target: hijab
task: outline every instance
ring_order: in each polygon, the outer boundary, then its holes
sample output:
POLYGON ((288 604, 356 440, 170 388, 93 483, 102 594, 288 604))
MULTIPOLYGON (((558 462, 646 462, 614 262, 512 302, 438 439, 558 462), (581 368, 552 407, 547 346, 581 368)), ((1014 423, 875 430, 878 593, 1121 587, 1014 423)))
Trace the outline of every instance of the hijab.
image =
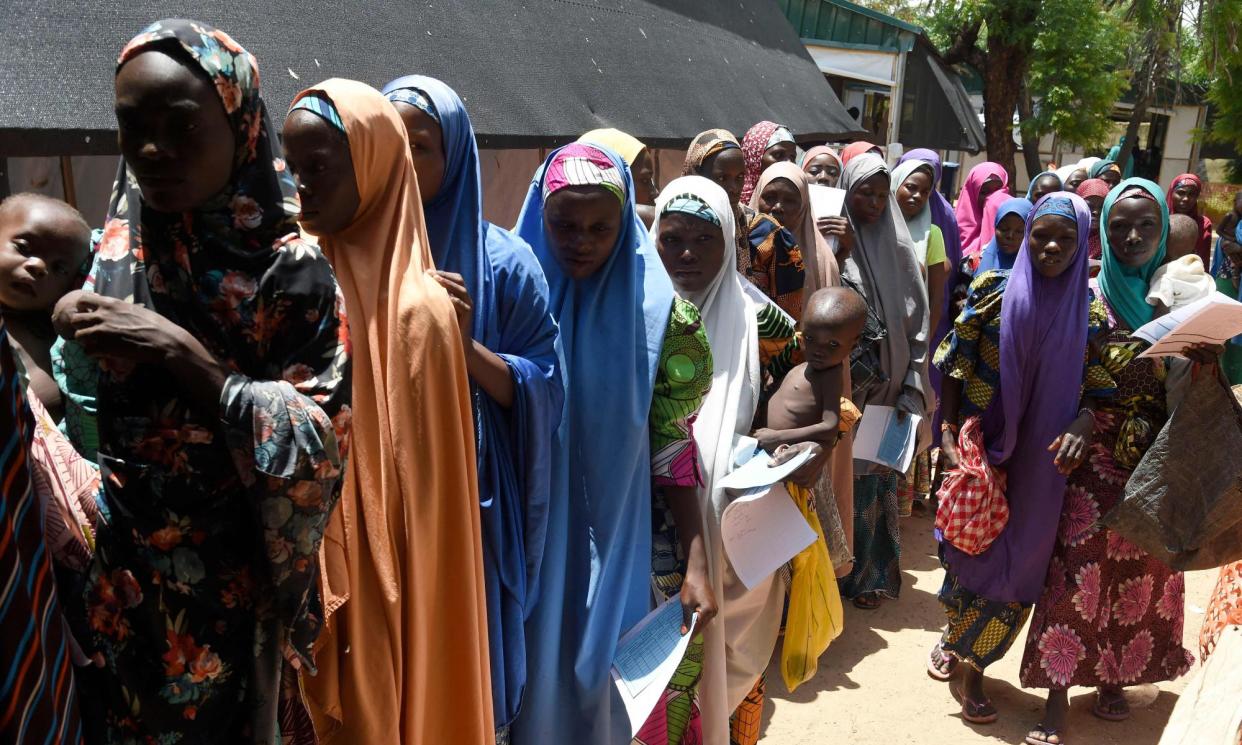
POLYGON ((405 128, 394 106, 375 89, 355 81, 332 79, 299 93, 295 100, 315 94, 333 103, 345 126, 360 202, 352 223, 336 234, 320 236, 320 244, 332 262, 351 315, 351 340, 354 350, 353 405, 368 416, 357 418, 336 534, 337 554, 328 554, 325 583, 350 599, 340 611, 350 619, 331 636, 334 675, 320 675, 305 681, 312 696, 340 715, 347 730, 358 720, 376 726, 392 709, 417 694, 422 714, 401 726, 407 742, 425 742, 452 730, 468 741, 489 741, 495 732, 491 694, 474 430, 469 382, 455 312, 446 291, 427 273, 434 266, 405 128))
POLYGON ((1152 277, 1164 262, 1169 228, 1169 214, 1164 192, 1154 182, 1139 178, 1131 178, 1124 181, 1111 191, 1105 201, 1100 217, 1101 259, 1102 263, 1098 284, 1105 300, 1114 312, 1133 330, 1152 320, 1155 309, 1145 301, 1152 277), (1124 266, 1116 257, 1111 249, 1107 228, 1109 215, 1114 205, 1121 199, 1144 198, 1151 197, 1158 205, 1162 223, 1162 230, 1158 249, 1146 263, 1139 267, 1124 266))
MULTIPOLYGON (((1203 213, 1199 202, 1197 200, 1194 212, 1191 216, 1200 224, 1200 236, 1196 244, 1196 254, 1199 255, 1205 267, 1211 265, 1211 255, 1213 231, 1213 224, 1210 218, 1203 213)), ((1186 182, 1194 184, 1202 195, 1204 185, 1202 179, 1195 174, 1185 173, 1174 178, 1167 192, 1167 205, 1173 205, 1173 193, 1178 186, 1186 182)))
POLYGON ((788 219, 789 225, 784 226, 794 234, 798 246, 802 247, 802 257, 805 273, 803 297, 807 298, 819 289, 839 284, 839 274, 837 262, 826 240, 818 228, 811 207, 809 185, 810 181, 802 169, 790 162, 778 162, 767 168, 760 179, 750 203, 752 209, 760 212, 759 201, 764 189, 773 181, 782 178, 791 182, 798 191, 802 202, 802 208, 798 214, 788 219))
POLYGON ((1033 207, 1032 203, 1026 198, 1017 197, 1007 199, 996 212, 992 239, 982 253, 979 265, 975 274, 980 274, 985 271, 1000 269, 1012 269, 1018 254, 1008 255, 1001 252, 995 235, 995 231, 1006 216, 1013 214, 1019 215, 1025 223, 1033 207))
POLYGON ((701 133, 692 140, 683 165, 682 175, 701 175, 699 172, 708 158, 726 149, 741 148, 740 144, 732 133, 723 129, 711 129, 701 133))
MULTIPOLYGON (((907 218, 901 213, 913 243, 915 252, 919 259, 922 266, 926 267, 926 253, 932 224, 931 209, 932 198, 930 194, 928 199, 920 213, 912 218, 907 218)), ((935 184, 934 170, 930 163, 916 159, 902 160, 892 172, 891 187, 892 194, 895 200, 897 190, 905 180, 915 172, 921 169, 926 171, 933 181, 933 191, 935 184)))
MULTIPOLYGON (((1076 193, 1085 200, 1090 197, 1106 197, 1111 189, 1107 182, 1101 179, 1087 179, 1081 183, 1076 193)), ((1089 235, 1089 243, 1090 259, 1100 260, 1102 253, 1102 247, 1100 236, 1104 229, 1101 224, 1093 235, 1089 235)))
POLYGON ((1075 166, 1075 170, 1083 170, 1087 173, 1089 178, 1091 178, 1092 169, 1104 159, 1092 156, 1081 159, 1075 166))
POLYGON ((762 171, 762 159, 767 149, 778 142, 771 142, 783 126, 766 120, 753 125, 746 133, 741 144, 746 166, 745 179, 740 202, 747 204, 751 202, 751 198, 762 171))
POLYGON ((1101 178, 1103 174, 1110 171, 1114 171, 1120 175, 1121 170, 1114 161, 1106 159, 1099 159, 1089 168, 1088 173, 1089 178, 1101 178))
POLYGON ((1053 170, 1045 170, 1030 181, 1026 195, 1026 199, 1030 201, 1038 181, 1046 176, 1056 176, 1059 181, 1059 188, 1055 191, 1061 191, 1064 186, 1064 179, 1061 178, 1057 171, 1053 170))
POLYGON ((846 146, 841 153, 841 160, 843 167, 852 159, 864 153, 871 153, 879 155, 881 150, 879 146, 866 141, 859 141, 846 146))
POLYGON ((630 135, 614 128, 603 128, 590 131, 582 135, 576 142, 601 145, 620 155, 625 162, 632 168, 639 157, 647 148, 642 142, 630 135))
MULTIPOLYGON (((925 386, 928 349, 929 319, 926 288, 920 264, 903 218, 890 191, 886 210, 876 223, 864 224, 852 219, 856 234, 856 246, 842 268, 842 275, 861 290, 864 298, 884 322, 888 335, 881 345, 881 365, 889 380, 877 384, 863 399, 854 402, 861 408, 868 402, 893 406, 905 387, 919 391, 926 403, 930 398, 925 386)), ((879 173, 889 172, 879 155, 864 153, 849 161, 842 176, 842 186, 847 192, 846 203, 848 208, 850 193, 869 178, 879 173)))
POLYGON ((1052 171, 1060 180, 1064 190, 1068 191, 1066 185, 1073 173, 1080 169, 1077 164, 1071 164, 1069 165, 1063 166, 1052 171))
POLYGON ((812 161, 821 156, 826 155, 835 160, 839 168, 843 167, 841 157, 836 150, 825 145, 816 146, 805 152, 800 166, 806 171, 812 161))
POLYGON ((422 205, 436 268, 461 275, 473 303, 472 337, 504 360, 514 381, 514 402, 507 410, 473 384, 472 391, 484 553, 493 701, 497 724, 508 724, 518 712, 527 675, 523 623, 536 594, 547 525, 552 437, 559 422, 563 395, 556 357, 556 326, 548 311, 548 293, 543 273, 524 240, 484 220, 479 159, 475 136, 465 105, 453 89, 435 78, 413 75, 390 82, 383 91, 390 100, 414 100, 440 123, 445 159, 444 176, 437 195, 422 205))
POLYGON ((964 257, 977 255, 987 243, 983 238, 986 205, 980 194, 983 184, 993 178, 998 178, 1002 186, 995 194, 1008 193, 1009 176, 1005 168, 998 163, 985 162, 976 166, 969 172, 956 207, 956 216, 961 235, 962 253, 964 257))

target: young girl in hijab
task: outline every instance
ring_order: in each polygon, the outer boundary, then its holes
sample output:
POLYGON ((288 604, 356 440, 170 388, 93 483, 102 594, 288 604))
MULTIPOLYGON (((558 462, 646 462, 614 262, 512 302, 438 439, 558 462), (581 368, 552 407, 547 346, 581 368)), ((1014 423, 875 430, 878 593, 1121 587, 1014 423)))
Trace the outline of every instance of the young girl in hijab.
POLYGON ((259 91, 256 60, 228 35, 201 22, 165 19, 146 28, 121 51, 115 81, 120 150, 124 156, 94 268, 94 293, 72 292, 57 305, 57 329, 100 363, 98 389, 99 459, 105 480, 94 552, 82 596, 90 638, 81 641, 100 666, 80 669, 85 730, 97 741, 276 743, 308 734, 293 667, 313 671, 312 649, 324 605, 317 589, 321 538, 335 506, 350 417, 349 337, 331 268, 319 250, 298 238, 294 189, 259 91))
MULTIPOLYGON (((1138 356, 1145 345, 1129 335, 1154 315, 1145 298, 1153 274, 1164 261, 1169 215, 1158 185, 1143 179, 1128 179, 1110 193, 1102 210, 1103 265, 1095 295, 1107 311, 1107 329, 1096 342, 1105 376, 1087 387, 1095 390, 1080 415, 1092 423, 1094 431, 1086 461, 1069 475, 1047 577, 1031 623, 1021 667, 1022 686, 1050 689, 1043 722, 1027 736, 1027 743, 1063 742, 1070 685, 1097 687, 1094 715, 1114 722, 1130 716, 1122 686, 1176 679, 1190 667, 1194 657, 1182 647, 1184 577, 1101 525, 1099 519, 1118 503, 1128 478, 1169 416, 1166 386, 1176 379, 1165 362, 1138 356)), ((1220 348, 1191 347, 1186 355, 1195 362, 1215 363, 1220 348)))
MULTIPOLYGON (((599 146, 577 143, 554 151, 534 176, 516 231, 529 242, 549 281, 552 314, 559 324, 566 381, 566 411, 554 444, 549 521, 539 596, 527 622, 528 685, 522 709, 511 730, 513 743, 582 742, 623 745, 631 740, 629 720, 613 690, 609 672, 619 638, 651 610, 653 555, 653 483, 658 484, 672 514, 686 564, 679 594, 685 625, 696 611, 708 629, 718 601, 711 590, 697 491, 704 482, 691 425, 711 381, 711 353, 697 308, 678 297, 635 211, 632 179, 621 157, 599 146)), ((689 696, 675 696, 664 701, 671 710, 691 706, 689 696)))
POLYGON ((821 145, 809 149, 804 155, 801 166, 812 182, 829 187, 835 187, 840 177, 842 166, 840 155, 833 148, 821 145))
POLYGON ((805 272, 801 245, 792 232, 770 216, 754 209, 749 201, 741 202, 747 167, 742 149, 734 136, 725 130, 715 129, 701 133, 692 141, 683 168, 683 175, 701 175, 722 187, 736 206, 734 225, 737 254, 736 269, 795 319, 800 317, 804 294, 805 272))
POLYGON ((317 236, 337 275, 351 319, 350 341, 355 354, 353 401, 359 413, 339 517, 328 526, 323 583, 329 615, 317 657, 319 674, 304 680, 318 731, 342 741, 402 745, 454 741, 490 743, 495 739, 471 391, 463 346, 470 324, 460 322, 451 299, 434 274, 418 183, 405 128, 392 103, 364 83, 333 79, 299 93, 283 130, 289 166, 297 177, 303 229, 317 236))
POLYGON ((1026 197, 1032 204, 1039 201, 1042 197, 1050 193, 1062 190, 1062 180, 1055 171, 1044 171, 1031 180, 1026 197))
POLYGON ((493 706, 500 740, 519 709, 527 675, 523 621, 536 596, 547 522, 552 439, 561 418, 563 390, 556 359, 557 327, 548 310, 549 295, 545 275, 525 241, 483 219, 479 158, 470 118, 459 96, 441 81, 421 76, 409 76, 390 82, 383 91, 401 116, 410 141, 437 278, 454 299, 472 387, 486 589, 493 706))
POLYGON ((1178 176, 1174 179, 1167 193, 1167 199, 1171 213, 1187 215, 1199 223, 1200 233, 1195 249, 1195 254, 1199 256, 1205 267, 1210 267, 1212 255, 1213 224, 1210 218, 1203 214, 1200 208, 1200 199, 1203 188, 1203 182, 1197 175, 1186 173, 1178 176))
POLYGON ((1055 535, 1066 471, 1080 463, 1090 432, 1090 418, 1075 415, 1080 403, 1080 386, 1091 396, 1101 376, 1088 352, 1089 326, 1103 326, 1103 308, 1091 312, 1087 284, 1086 238, 1090 217, 1084 201, 1066 192, 1045 196, 1032 213, 1011 269, 988 270, 977 275, 955 327, 936 354, 936 364, 945 375, 942 406, 941 444, 948 466, 1003 469, 1007 478, 1001 485, 1010 515, 992 543, 981 552, 969 545, 970 553, 946 538, 939 544, 946 575, 939 596, 949 623, 930 655, 928 671, 933 678, 947 682, 961 661, 966 663, 962 694, 962 717, 972 723, 990 723, 999 715, 984 691, 984 670, 1005 654, 1017 637, 1042 586, 1055 535))
POLYGON ((997 192, 1008 193, 1009 176, 1007 170, 998 163, 986 162, 974 167, 968 174, 956 207, 956 217, 960 232, 963 257, 979 254, 987 242, 984 236, 985 208, 989 197, 997 192))
MULTIPOLYGON (((853 402, 863 412, 868 404, 890 405, 903 413, 927 417, 926 367, 929 318, 926 289, 919 260, 892 193, 890 175, 880 156, 866 153, 848 162, 842 180, 848 213, 856 229, 857 247, 840 267, 843 283, 863 294, 875 323, 884 325, 883 339, 866 339, 852 366, 851 379, 853 402)), ((842 595, 854 599, 855 605, 869 610, 878 607, 881 597, 895 598, 900 590, 900 544, 897 499, 898 474, 869 461, 854 460, 854 546, 856 563, 852 574, 842 582, 842 595)))
POLYGON ((1093 163, 1088 170, 1088 178, 1094 179, 1098 178, 1109 184, 1110 188, 1114 188, 1122 181, 1122 175, 1120 167, 1110 159, 1101 159, 1093 163))
POLYGON ((1078 186, 1077 193, 1087 204, 1091 212, 1091 229, 1088 246, 1090 259, 1097 262, 1097 266, 1092 267, 1091 273, 1093 277, 1099 272, 1098 264, 1102 258, 1100 216, 1105 199, 1111 189, 1107 183, 1100 179, 1086 179, 1078 186))
POLYGON ((762 121, 751 127, 745 135, 741 143, 746 165, 745 180, 740 201, 744 203, 750 203, 761 173, 774 163, 781 162, 795 162, 797 147, 794 137, 788 128, 770 121, 762 121))

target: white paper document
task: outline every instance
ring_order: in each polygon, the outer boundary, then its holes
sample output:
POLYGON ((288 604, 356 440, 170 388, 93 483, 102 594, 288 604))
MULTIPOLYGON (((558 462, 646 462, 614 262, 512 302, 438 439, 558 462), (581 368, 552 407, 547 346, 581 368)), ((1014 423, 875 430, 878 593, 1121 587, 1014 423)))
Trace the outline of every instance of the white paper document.
POLYGON ((698 616, 694 615, 689 633, 681 635, 682 609, 679 597, 675 595, 648 615, 621 638, 617 647, 611 672, 614 683, 626 708, 631 724, 632 737, 636 735, 651 714, 681 661, 694 634, 698 616))
POLYGON ((853 452, 854 458, 878 463, 904 474, 909 468, 917 444, 918 426, 922 419, 917 415, 908 415, 900 420, 896 408, 868 403, 855 433, 853 452))
POLYGON ((720 480, 720 486, 735 492, 744 492, 760 487, 766 487, 784 480, 796 471, 810 459, 811 455, 810 451, 804 450, 795 455, 787 462, 777 466, 769 466, 772 456, 765 452, 752 450, 751 457, 738 456, 739 466, 720 480))
POLYGON ((1155 319, 1133 332, 1132 336, 1152 344, 1139 356, 1154 357, 1179 355, 1189 346, 1197 343, 1220 344, 1242 333, 1242 304, 1220 292, 1215 292, 1207 297, 1155 319))
MULTIPOLYGON (((844 215, 844 202, 846 194, 846 190, 815 184, 809 184, 809 192, 812 214, 815 218, 836 217, 844 215)), ((833 236, 826 239, 829 247, 835 256, 837 249, 837 238, 833 236)))
POLYGON ((817 535, 796 506, 783 483, 778 482, 768 486, 763 486, 744 492, 726 506, 721 515, 721 532, 726 554, 735 573, 748 589, 754 588, 779 568, 816 540, 817 535))

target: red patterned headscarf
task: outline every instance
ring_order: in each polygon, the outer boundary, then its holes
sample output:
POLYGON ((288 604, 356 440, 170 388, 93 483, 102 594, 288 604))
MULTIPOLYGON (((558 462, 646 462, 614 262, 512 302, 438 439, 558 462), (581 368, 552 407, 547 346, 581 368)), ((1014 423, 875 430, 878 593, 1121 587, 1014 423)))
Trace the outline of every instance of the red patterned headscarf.
POLYGON ((741 204, 749 204, 762 171, 762 157, 769 146, 769 142, 772 136, 782 126, 776 123, 764 120, 751 127, 744 136, 742 143, 742 148, 746 166, 745 180, 741 197, 741 204))

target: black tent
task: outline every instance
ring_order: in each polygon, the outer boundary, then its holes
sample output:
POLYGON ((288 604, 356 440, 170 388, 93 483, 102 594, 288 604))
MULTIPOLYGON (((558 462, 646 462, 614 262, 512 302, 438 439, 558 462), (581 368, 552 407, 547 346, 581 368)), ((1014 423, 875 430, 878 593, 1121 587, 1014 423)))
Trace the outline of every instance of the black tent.
POLYGON ((327 77, 350 77, 378 86, 399 75, 416 72, 437 76, 454 86, 467 102, 482 145, 494 147, 539 147, 568 141, 591 128, 613 125, 656 147, 685 147, 695 134, 710 127, 724 127, 740 134, 757 121, 768 118, 788 125, 804 143, 860 134, 776 4, 768 0, 420 0, 416 2, 323 2, 316 0, 187 2, 8 0, 0 37, 0 156, 115 154, 112 84, 115 57, 126 41, 154 19, 179 16, 197 18, 226 30, 258 57, 266 99, 277 119, 298 90, 327 77))
POLYGON ((947 150, 962 150, 977 153, 986 147, 985 133, 971 101, 958 75, 944 63, 930 41, 924 36, 919 36, 907 57, 900 126, 900 139, 907 148, 924 147, 947 150))

